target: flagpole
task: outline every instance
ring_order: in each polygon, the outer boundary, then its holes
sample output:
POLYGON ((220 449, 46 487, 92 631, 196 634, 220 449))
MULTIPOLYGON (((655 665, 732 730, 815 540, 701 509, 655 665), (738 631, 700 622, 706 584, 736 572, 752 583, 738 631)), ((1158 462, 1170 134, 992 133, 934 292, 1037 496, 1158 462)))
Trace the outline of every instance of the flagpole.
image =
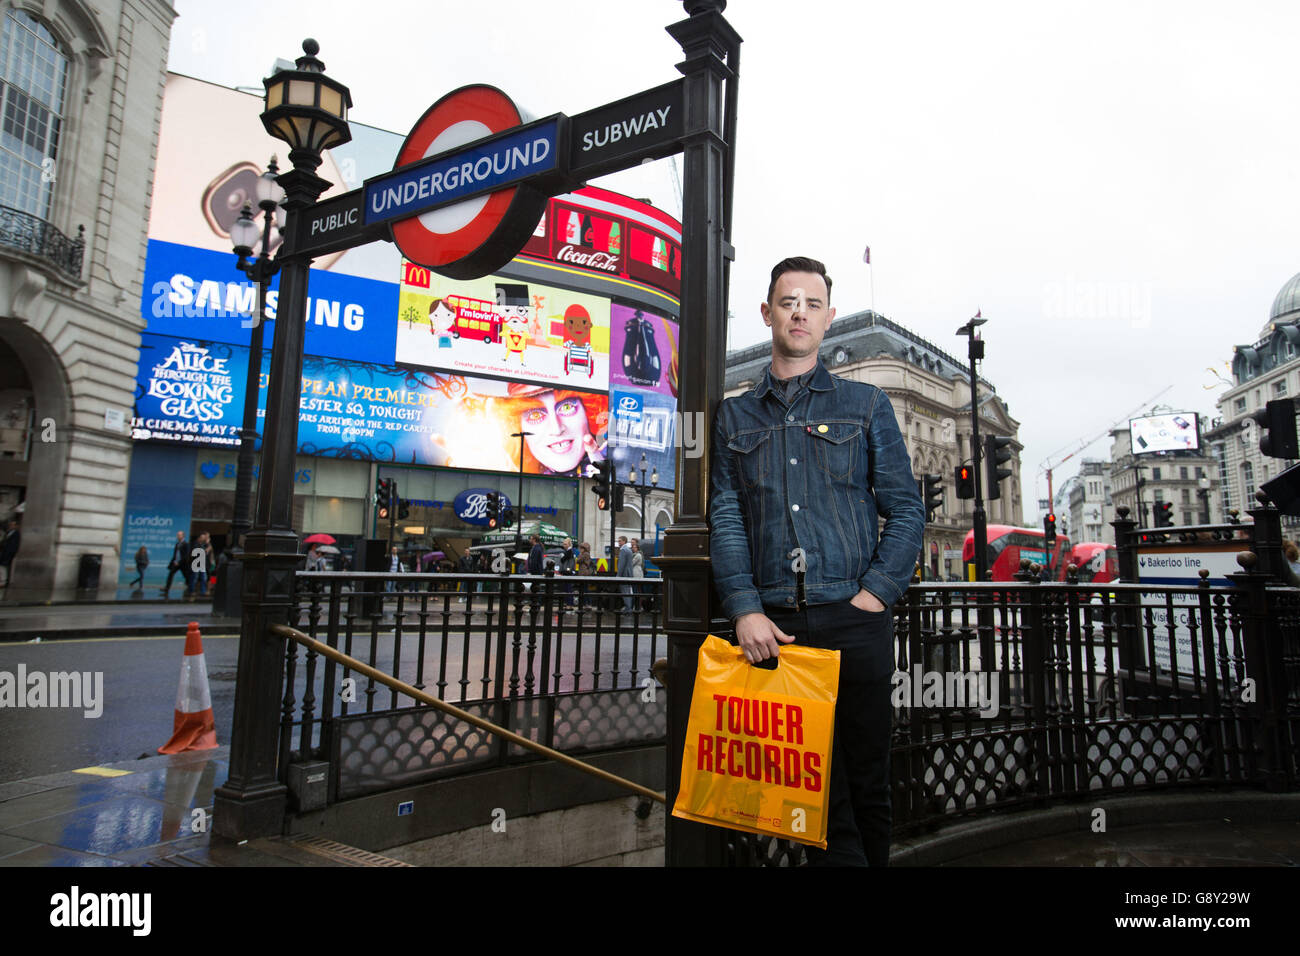
POLYGON ((865 247, 863 261, 868 267, 870 287, 870 310, 875 315, 874 290, 874 270, 871 265, 870 250, 869 245, 865 247))

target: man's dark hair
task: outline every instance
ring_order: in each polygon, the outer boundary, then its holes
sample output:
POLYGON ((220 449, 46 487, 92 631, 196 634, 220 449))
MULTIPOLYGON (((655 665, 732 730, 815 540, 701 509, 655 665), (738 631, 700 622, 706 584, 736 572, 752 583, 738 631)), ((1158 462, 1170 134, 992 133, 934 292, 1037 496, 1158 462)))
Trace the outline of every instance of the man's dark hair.
POLYGON ((828 297, 827 307, 829 304, 832 282, 826 271, 825 265, 820 261, 807 257, 788 257, 773 267, 767 296, 767 300, 770 305, 775 287, 781 275, 795 271, 819 274, 824 280, 826 285, 828 297))

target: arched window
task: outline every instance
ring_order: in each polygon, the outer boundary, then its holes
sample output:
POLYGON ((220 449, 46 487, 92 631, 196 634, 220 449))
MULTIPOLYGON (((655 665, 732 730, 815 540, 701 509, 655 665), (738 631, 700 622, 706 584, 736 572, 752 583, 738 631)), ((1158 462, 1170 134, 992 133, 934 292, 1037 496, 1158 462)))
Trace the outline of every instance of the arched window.
POLYGON ((68 62, 56 39, 43 24, 22 10, 5 10, 0 48, 0 108, 3 117, 0 125, 0 203, 44 219, 48 218, 52 188, 56 178, 56 164, 67 75, 68 62))

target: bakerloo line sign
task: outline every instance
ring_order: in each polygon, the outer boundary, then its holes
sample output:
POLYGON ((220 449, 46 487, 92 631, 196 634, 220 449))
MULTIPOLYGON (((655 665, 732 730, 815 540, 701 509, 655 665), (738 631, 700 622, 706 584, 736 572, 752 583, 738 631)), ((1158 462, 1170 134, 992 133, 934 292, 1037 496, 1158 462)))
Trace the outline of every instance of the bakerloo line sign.
POLYGON ((393 241, 406 259, 452 279, 474 278, 495 272, 516 256, 532 235, 550 197, 577 187, 587 180, 681 151, 683 80, 679 80, 573 116, 557 114, 528 123, 508 95, 489 85, 470 85, 446 94, 425 112, 403 142, 392 171, 367 180, 363 187, 318 203, 300 221, 294 252, 318 256, 378 240, 393 241))

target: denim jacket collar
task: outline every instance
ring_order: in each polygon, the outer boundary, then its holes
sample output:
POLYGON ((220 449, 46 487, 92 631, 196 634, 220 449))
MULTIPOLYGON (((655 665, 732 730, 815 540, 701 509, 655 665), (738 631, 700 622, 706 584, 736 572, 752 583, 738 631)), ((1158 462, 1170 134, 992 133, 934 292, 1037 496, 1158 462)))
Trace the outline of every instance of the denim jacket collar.
MULTIPOLYGON (((815 372, 807 387, 815 391, 831 391, 835 386, 831 375, 819 359, 815 368, 815 372)), ((773 379, 770 361, 761 380, 753 392, 753 396, 760 400, 773 391, 773 379)))

